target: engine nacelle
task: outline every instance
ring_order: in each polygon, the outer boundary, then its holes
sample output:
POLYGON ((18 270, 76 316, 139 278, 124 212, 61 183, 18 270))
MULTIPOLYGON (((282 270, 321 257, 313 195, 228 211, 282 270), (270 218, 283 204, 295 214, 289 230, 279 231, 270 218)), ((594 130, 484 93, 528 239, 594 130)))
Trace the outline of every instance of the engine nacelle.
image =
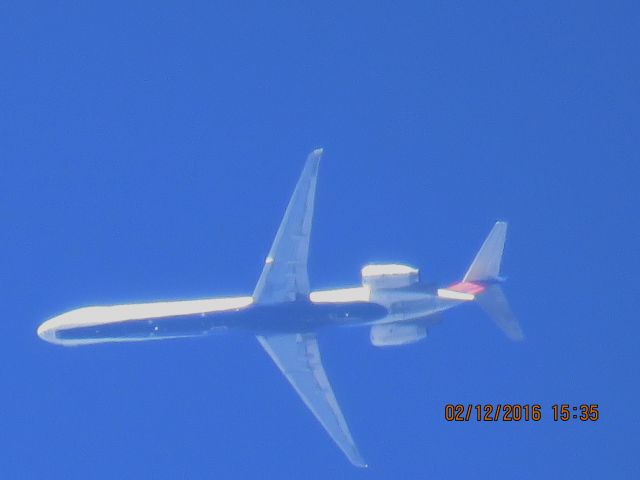
POLYGON ((407 323, 396 323, 392 324, 375 325, 371 327, 370 334, 370 339, 372 344, 377 347, 396 346, 404 345, 414 343, 426 338, 427 334, 426 328, 419 325, 407 323))
POLYGON ((406 265, 396 264, 372 264, 363 267, 361 271, 362 283, 364 286, 368 286, 375 289, 380 288, 401 288, 412 284, 418 282, 419 278, 419 270, 406 265))

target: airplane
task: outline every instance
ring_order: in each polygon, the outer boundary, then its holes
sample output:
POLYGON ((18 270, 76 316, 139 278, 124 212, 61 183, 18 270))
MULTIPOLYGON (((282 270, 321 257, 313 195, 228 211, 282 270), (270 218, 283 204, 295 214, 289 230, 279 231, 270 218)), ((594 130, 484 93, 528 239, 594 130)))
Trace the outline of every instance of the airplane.
POLYGON ((508 225, 500 220, 493 227, 461 281, 439 288, 430 283, 421 282, 418 269, 404 264, 369 264, 361 269, 361 285, 328 290, 310 291, 307 267, 318 170, 323 150, 318 148, 309 154, 266 259, 252 295, 195 300, 84 307, 54 317, 41 324, 37 330, 38 336, 45 341, 64 346, 76 346, 112 342, 128 342, 205 336, 235 330, 253 334, 309 409, 353 465, 363 468, 367 465, 356 446, 323 367, 316 332, 325 327, 365 326, 370 328, 370 341, 375 347, 388 347, 410 344, 425 339, 429 328, 440 320, 438 313, 463 304, 476 302, 511 340, 523 340, 523 333, 501 289, 500 266, 508 225))

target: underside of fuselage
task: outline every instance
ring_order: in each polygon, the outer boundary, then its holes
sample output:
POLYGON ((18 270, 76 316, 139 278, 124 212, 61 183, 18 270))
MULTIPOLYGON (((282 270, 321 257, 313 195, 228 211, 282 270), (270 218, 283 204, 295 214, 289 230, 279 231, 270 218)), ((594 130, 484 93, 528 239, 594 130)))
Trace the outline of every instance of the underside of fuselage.
POLYGON ((315 331, 328 326, 351 326, 370 323, 385 317, 389 311, 384 307, 372 302, 357 302, 333 304, 317 304, 303 300, 286 304, 264 305, 254 305, 241 309, 229 311, 119 321, 67 327, 56 329, 53 333, 53 340, 63 344, 80 344, 119 341, 130 341, 204 336, 231 331, 247 332, 253 335, 260 334, 297 333, 315 331))

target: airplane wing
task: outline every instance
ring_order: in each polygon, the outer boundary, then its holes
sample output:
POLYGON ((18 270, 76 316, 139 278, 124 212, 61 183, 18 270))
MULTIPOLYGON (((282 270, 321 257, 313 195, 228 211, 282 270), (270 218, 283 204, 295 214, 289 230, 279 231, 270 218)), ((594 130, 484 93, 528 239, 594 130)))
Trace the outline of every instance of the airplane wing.
POLYGON ((257 336, 258 340, 314 415, 338 446, 355 466, 362 467, 367 466, 357 449, 332 390, 328 379, 322 365, 317 341, 315 334, 284 334, 269 336, 257 336))
POLYGON ((322 149, 316 149, 308 157, 266 260, 264 267, 253 294, 255 302, 265 304, 293 301, 300 295, 307 295, 309 291, 309 283, 307 271, 307 263, 317 177, 319 163, 322 153, 322 149))

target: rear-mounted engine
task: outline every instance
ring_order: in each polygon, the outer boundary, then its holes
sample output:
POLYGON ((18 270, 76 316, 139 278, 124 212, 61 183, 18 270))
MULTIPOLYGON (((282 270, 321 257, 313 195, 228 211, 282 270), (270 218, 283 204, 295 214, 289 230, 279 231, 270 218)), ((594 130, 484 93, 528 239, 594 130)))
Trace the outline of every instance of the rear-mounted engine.
POLYGON ((405 287, 419 281, 419 270, 406 265, 396 264, 373 264, 363 267, 361 271, 362 283, 364 286, 368 286, 375 289, 389 289, 405 287))
POLYGON ((414 343, 427 337, 427 331, 424 326, 407 323, 394 323, 392 324, 375 325, 371 327, 370 334, 370 338, 372 345, 379 347, 398 346, 414 343))

